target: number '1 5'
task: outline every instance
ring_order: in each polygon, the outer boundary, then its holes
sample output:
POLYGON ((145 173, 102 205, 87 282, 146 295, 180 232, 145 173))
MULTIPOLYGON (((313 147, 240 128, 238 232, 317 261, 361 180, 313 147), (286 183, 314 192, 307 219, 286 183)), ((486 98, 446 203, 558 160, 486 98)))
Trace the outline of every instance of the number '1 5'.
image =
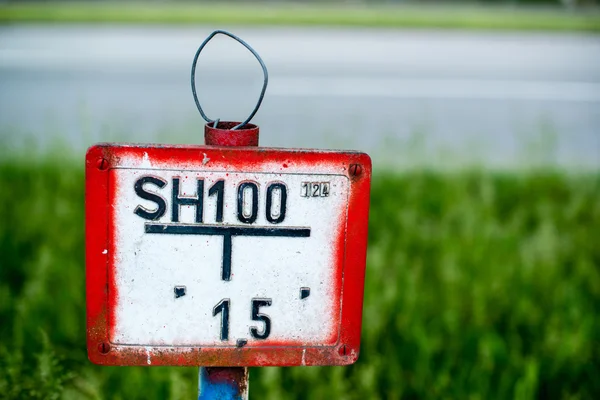
MULTIPOLYGON (((250 327, 250 333, 253 338, 261 340, 267 339, 271 331, 271 320, 269 316, 260 312, 260 308, 263 307, 271 306, 272 302, 272 299, 266 298, 255 298, 251 300, 251 317, 253 321, 261 321, 264 325, 262 330, 254 326, 250 327)), ((221 313, 220 338, 223 342, 229 340, 230 308, 230 299, 222 299, 213 309, 213 317, 221 313)))

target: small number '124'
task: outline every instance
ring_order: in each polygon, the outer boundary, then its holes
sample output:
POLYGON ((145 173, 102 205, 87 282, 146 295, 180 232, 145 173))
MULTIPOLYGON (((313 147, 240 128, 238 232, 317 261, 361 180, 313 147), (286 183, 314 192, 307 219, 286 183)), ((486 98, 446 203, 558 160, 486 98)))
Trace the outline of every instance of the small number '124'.
POLYGON ((303 182, 302 184, 301 197, 328 197, 330 193, 330 182, 303 182))

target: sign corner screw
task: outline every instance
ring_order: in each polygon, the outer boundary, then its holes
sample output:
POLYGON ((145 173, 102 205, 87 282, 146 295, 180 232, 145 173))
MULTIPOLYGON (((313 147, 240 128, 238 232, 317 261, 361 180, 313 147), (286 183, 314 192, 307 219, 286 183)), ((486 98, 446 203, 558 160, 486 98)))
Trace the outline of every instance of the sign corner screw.
POLYGON ((349 172, 350 176, 355 177, 359 176, 362 174, 363 168, 361 164, 350 164, 349 168, 349 172))
POLYGON ((97 161, 97 166, 99 170, 105 170, 107 169, 109 165, 108 160, 107 160, 104 158, 99 158, 97 161))
POLYGON ((106 354, 110 351, 111 347, 109 343, 107 342, 103 342, 98 345, 98 349, 101 354, 106 354))

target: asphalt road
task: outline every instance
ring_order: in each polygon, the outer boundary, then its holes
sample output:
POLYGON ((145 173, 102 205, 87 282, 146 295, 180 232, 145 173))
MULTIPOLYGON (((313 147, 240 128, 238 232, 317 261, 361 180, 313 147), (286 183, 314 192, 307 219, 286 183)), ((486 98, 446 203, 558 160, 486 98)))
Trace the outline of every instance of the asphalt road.
MULTIPOLYGON (((357 149, 370 152, 376 163, 403 166, 416 164, 509 166, 545 163, 571 167, 600 168, 600 36, 547 33, 508 33, 339 29, 231 28, 261 54, 269 70, 269 85, 263 105, 253 121, 260 125, 262 146, 307 147, 357 149)), ((30 146, 32 136, 37 146, 64 146, 79 152, 93 142, 113 140, 138 142, 201 143, 204 122, 195 108, 190 89, 189 76, 193 55, 204 38, 213 30, 209 27, 162 27, 5 25, 0 27, 0 141, 6 146, 30 146)), ((260 68, 249 52, 228 38, 217 37, 200 57, 197 78, 201 101, 210 117, 225 120, 242 120, 251 111, 263 82, 260 68)))

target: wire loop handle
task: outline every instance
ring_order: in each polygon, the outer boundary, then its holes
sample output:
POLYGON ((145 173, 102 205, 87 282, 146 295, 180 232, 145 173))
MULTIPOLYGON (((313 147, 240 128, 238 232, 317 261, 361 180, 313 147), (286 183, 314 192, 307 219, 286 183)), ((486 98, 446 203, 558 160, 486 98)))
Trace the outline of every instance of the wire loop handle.
POLYGON ((258 110, 263 100, 268 83, 268 71, 262 59, 254 49, 247 43, 245 41, 229 32, 222 30, 216 30, 210 34, 199 47, 194 57, 191 72, 191 87, 195 103, 202 117, 209 123, 214 123, 214 128, 216 128, 220 119, 213 120, 208 117, 203 110, 198 99, 196 90, 195 77, 196 65, 200 54, 206 45, 212 38, 218 34, 222 34, 235 40, 241 44, 252 53, 259 63, 263 71, 264 79, 262 88, 257 104, 247 119, 241 123, 230 129, 232 130, 236 130, 241 128, 250 122, 258 110))

